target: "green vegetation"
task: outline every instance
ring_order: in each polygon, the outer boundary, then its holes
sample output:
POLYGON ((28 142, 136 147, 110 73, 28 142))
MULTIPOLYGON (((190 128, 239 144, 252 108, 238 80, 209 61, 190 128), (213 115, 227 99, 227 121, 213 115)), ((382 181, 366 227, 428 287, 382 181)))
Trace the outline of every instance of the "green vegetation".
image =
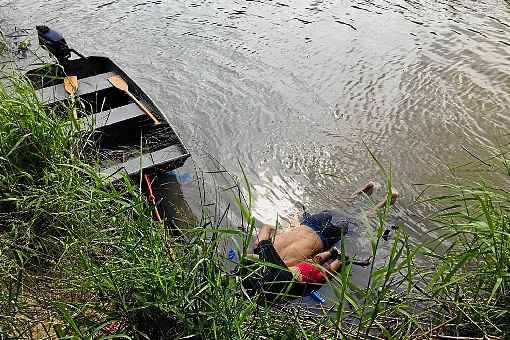
MULTIPOLYGON (((455 321, 460 324, 469 324, 462 330, 478 334, 509 334, 510 330, 510 205, 510 193, 502 189, 492 188, 482 183, 471 188, 464 186, 442 186, 449 194, 432 200, 445 208, 433 218, 438 225, 437 230, 441 232, 441 245, 449 247, 444 252, 436 247, 429 247, 430 251, 429 255, 435 266, 435 272, 428 274, 427 289, 435 299, 446 302, 455 321)), ((502 163, 506 164, 506 160, 501 158, 502 163)))
POLYGON ((23 51, 29 50, 28 49, 30 45, 30 40, 31 39, 27 38, 18 43, 17 46, 18 50, 23 51))
MULTIPOLYGON (((92 165, 84 163, 81 158, 89 132, 73 130, 68 121, 41 104, 29 82, 18 74, 5 79, 0 88, 0 338, 135 338, 274 339, 363 337, 390 338, 428 338, 436 334, 456 336, 502 336, 510 331, 509 270, 510 241, 509 192, 480 185, 473 187, 441 186, 448 194, 425 201, 444 208, 429 221, 436 225, 436 242, 425 245, 413 245, 401 230, 396 234, 390 253, 383 265, 370 267, 370 279, 366 287, 354 287, 349 281, 350 265, 345 266, 331 282, 337 297, 336 307, 330 312, 312 312, 303 308, 260 305, 244 294, 238 277, 226 273, 223 246, 225 240, 234 236, 240 238, 241 253, 245 253, 254 224, 250 212, 250 193, 246 201, 237 196, 238 205, 246 222, 244 231, 215 223, 217 219, 203 217, 201 223, 191 226, 178 237, 172 236, 163 225, 154 221, 139 186, 127 179, 115 185, 103 181, 92 165)), ((372 246, 372 256, 377 257, 385 219, 390 204, 380 215, 372 246)), ((391 188, 391 175, 386 186, 391 188)))
POLYGON ((159 338, 173 338, 195 335, 201 338, 246 338, 263 336, 271 338, 295 338, 307 333, 313 334, 313 329, 297 329, 287 325, 288 313, 258 306, 239 292, 237 278, 225 276, 223 258, 217 254, 223 235, 205 222, 204 227, 192 227, 179 239, 172 238, 164 227, 153 220, 139 188, 128 181, 117 187, 102 181, 92 167, 79 161, 84 137, 81 133, 69 133, 70 124, 40 104, 29 82, 16 75, 0 88, 0 210, 1 214, 0 261, 0 333, 5 337, 97 337, 101 335, 159 338), (170 252, 176 256, 174 262, 170 252))

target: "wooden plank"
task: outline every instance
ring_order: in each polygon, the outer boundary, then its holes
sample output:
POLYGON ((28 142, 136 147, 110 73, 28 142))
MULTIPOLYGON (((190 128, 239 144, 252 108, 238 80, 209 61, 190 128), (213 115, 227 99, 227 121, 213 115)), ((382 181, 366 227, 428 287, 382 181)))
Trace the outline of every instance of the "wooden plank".
MULTIPOLYGON (((117 73, 111 72, 107 72, 95 76, 79 79, 78 91, 76 92, 76 96, 78 96, 102 90, 113 86, 108 82, 108 78, 116 74, 117 73)), ((62 83, 57 85, 48 87, 42 88, 36 91, 37 95, 43 102, 47 104, 60 101, 65 99, 70 98, 69 94, 66 92, 62 83)))
POLYGON ((101 175, 108 178, 110 181, 114 181, 120 178, 127 173, 129 175, 135 174, 139 172, 140 168, 145 169, 171 162, 171 161, 175 161, 183 157, 187 158, 189 156, 182 147, 180 143, 149 153, 145 154, 140 157, 133 158, 125 162, 103 170, 101 170, 101 175))
POLYGON ((87 116, 79 120, 81 126, 93 127, 97 129, 112 125, 127 120, 141 116, 144 116, 144 114, 135 103, 130 104, 126 105, 109 110, 103 111, 93 115, 87 116))

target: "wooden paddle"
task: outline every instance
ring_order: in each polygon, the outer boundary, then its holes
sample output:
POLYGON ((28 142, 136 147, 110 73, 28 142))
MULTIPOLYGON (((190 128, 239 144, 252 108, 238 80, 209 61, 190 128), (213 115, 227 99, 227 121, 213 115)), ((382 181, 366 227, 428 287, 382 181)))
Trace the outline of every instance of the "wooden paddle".
POLYGON ((64 78, 64 87, 67 93, 73 96, 74 96, 78 88, 78 80, 77 76, 68 76, 64 78))
POLYGON ((129 95, 131 98, 140 108, 146 114, 153 120, 156 125, 160 123, 154 115, 136 98, 134 96, 131 92, 129 92, 128 84, 123 80, 121 76, 117 75, 115 75, 107 79, 109 80, 109 81, 113 86, 129 95))
POLYGON ((73 122, 76 128, 79 128, 77 111, 74 103, 75 95, 78 89, 78 80, 77 76, 68 76, 64 78, 64 88, 66 92, 70 95, 73 101, 73 110, 72 114, 73 122))

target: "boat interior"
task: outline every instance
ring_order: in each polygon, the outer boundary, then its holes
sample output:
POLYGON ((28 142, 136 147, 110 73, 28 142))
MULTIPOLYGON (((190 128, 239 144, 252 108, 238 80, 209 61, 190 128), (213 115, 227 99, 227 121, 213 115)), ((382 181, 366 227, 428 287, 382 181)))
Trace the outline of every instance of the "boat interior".
POLYGON ((28 72, 27 76, 36 90, 38 97, 56 113, 64 118, 76 114, 78 126, 91 131, 91 145, 87 146, 85 154, 89 161, 99 165, 101 173, 111 180, 116 180, 125 175, 134 176, 143 172, 172 170, 181 166, 190 155, 180 138, 167 119, 146 93, 141 90, 136 83, 107 57, 88 57, 68 60, 63 66, 56 64, 49 64, 28 72), (156 124, 126 92, 114 86, 109 79, 113 76, 119 76, 125 81, 133 97, 139 100, 161 124, 156 124), (76 76, 79 82, 76 91, 72 96, 64 87, 64 77, 76 76))

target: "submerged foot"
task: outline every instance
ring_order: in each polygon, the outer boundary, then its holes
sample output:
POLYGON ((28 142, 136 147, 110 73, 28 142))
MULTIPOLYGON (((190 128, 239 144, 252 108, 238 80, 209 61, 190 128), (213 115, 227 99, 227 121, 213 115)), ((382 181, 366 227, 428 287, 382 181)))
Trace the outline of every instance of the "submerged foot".
POLYGON ((363 194, 370 196, 373 192, 375 186, 375 182, 373 181, 369 181, 369 182, 359 189, 354 192, 351 196, 351 198, 355 198, 360 195, 363 194))
POLYGON ((399 195, 398 191, 394 188, 392 188, 392 191, 390 205, 391 205, 395 204, 397 200, 399 195))
MULTIPOLYGON (((368 217, 374 217, 377 215, 377 211, 380 209, 385 207, 388 199, 388 195, 386 198, 381 201, 374 207, 368 210, 368 217)), ((394 205, 396 202, 398 198, 399 194, 397 190, 396 189, 392 187, 391 190, 391 196, 389 199, 390 206, 394 205)))

